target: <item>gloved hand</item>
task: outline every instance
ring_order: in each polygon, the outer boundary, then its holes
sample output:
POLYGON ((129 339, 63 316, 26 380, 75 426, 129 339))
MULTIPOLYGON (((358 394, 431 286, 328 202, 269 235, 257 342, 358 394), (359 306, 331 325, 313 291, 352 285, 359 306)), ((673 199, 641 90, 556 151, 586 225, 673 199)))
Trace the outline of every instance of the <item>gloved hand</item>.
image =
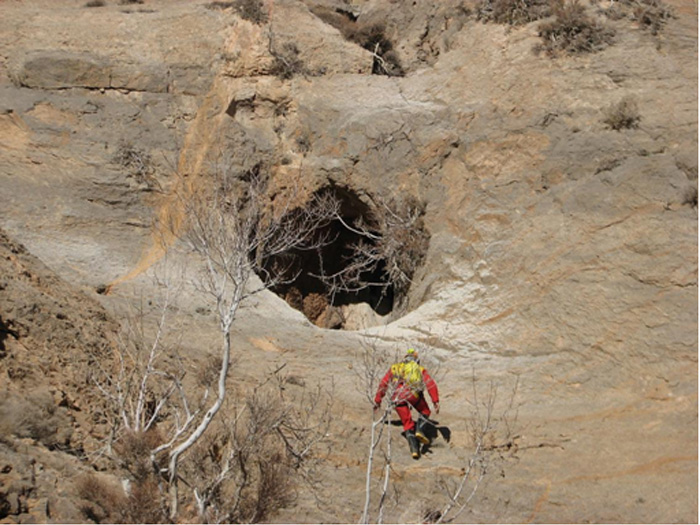
POLYGON ((378 411, 381 406, 381 404, 379 403, 374 403, 373 408, 373 409, 375 412, 378 411))

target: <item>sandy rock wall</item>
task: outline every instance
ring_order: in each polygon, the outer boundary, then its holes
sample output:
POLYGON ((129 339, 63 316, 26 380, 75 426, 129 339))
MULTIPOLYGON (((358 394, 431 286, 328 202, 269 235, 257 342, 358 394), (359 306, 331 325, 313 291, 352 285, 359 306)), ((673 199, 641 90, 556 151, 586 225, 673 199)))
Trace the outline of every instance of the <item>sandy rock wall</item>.
MULTIPOLYGON (((389 345, 425 343, 448 371, 442 380, 444 418, 455 422, 464 417, 464 387, 473 374, 505 384, 519 375, 520 432, 501 481, 492 485, 464 517, 474 521, 697 521, 697 231, 697 181, 697 4, 675 0, 676 15, 656 37, 627 19, 615 21, 616 44, 596 54, 552 59, 532 52, 538 41, 536 23, 516 28, 478 22, 460 2, 264 2, 268 23, 247 21, 234 9, 208 9, 204 3, 151 1, 140 12, 125 13, 122 7, 85 8, 81 2, 8 5, 7 15, 16 28, 0 42, 3 70, 0 80, 0 170, 2 226, 63 277, 91 289, 114 282, 113 298, 130 282, 148 291, 141 274, 164 254, 149 231, 152 219, 179 212, 171 194, 180 182, 174 171, 201 185, 219 162, 244 171, 263 161, 271 166, 280 185, 300 183, 308 193, 329 184, 353 193, 364 206, 377 197, 410 196, 426 204, 425 226, 430 238, 424 264, 412 280, 405 311, 392 313, 391 324, 367 330, 389 345), (348 39, 358 24, 382 24, 406 76, 371 75, 375 58, 370 50, 348 39), (639 127, 613 131, 605 122, 607 108, 630 96, 639 108, 639 127), (125 146, 149 167, 140 171, 118 159, 125 146), (673 502, 655 488, 679 486, 673 502)), ((364 443, 355 441, 365 422, 364 402, 348 374, 348 356, 359 347, 356 335, 314 329, 279 298, 267 294, 241 315, 237 336, 250 343, 240 373, 259 374, 259 362, 286 359, 311 379, 322 366, 348 393, 346 409, 334 438, 337 452, 327 495, 336 498, 337 508, 320 510, 309 502, 300 504, 309 520, 350 521, 362 501, 364 443), (349 482, 357 491, 336 490, 349 482)), ((469 453, 468 437, 457 432, 454 443, 419 465, 397 462, 397 478, 403 491, 421 488, 426 498, 393 510, 392 520, 415 521, 441 495, 437 487, 426 489, 420 476, 449 471, 469 453)), ((205 352, 206 324, 194 310, 183 323, 201 339, 192 352, 205 352)), ((350 325, 358 330, 368 317, 358 306, 350 325)))

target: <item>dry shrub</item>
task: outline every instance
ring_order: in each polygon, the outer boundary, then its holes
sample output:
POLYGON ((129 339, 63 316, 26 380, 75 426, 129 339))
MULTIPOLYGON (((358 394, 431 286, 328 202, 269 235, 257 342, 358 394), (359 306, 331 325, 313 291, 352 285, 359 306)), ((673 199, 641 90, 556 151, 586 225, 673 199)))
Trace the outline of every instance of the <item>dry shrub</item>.
POLYGON ((156 480, 152 478, 132 483, 127 494, 121 486, 116 483, 98 477, 94 474, 80 476, 76 481, 76 488, 79 497, 87 502, 81 506, 81 511, 86 518, 99 523, 168 523, 167 515, 164 511, 162 497, 156 480))
POLYGON ((392 291, 394 300, 398 299, 398 308, 402 307, 414 275, 422 265, 428 248, 429 236, 425 229, 423 218, 425 211, 425 204, 412 197, 402 197, 385 200, 380 198, 373 202, 367 217, 358 216, 351 227, 346 224, 358 237, 355 243, 347 246, 351 251, 343 268, 333 275, 321 277, 331 296, 341 292, 356 293, 370 289, 377 290, 382 298, 392 291))
POLYGON ((217 354, 212 354, 205 358, 203 362, 197 368, 195 377, 199 388, 205 389, 216 383, 218 380, 221 369, 222 361, 222 357, 217 354))
POLYGON ((637 21, 641 27, 648 30, 655 35, 659 33, 668 20, 673 17, 672 9, 666 4, 660 0, 636 0, 632 16, 633 20, 637 21))
POLYGON ((542 23, 539 28, 539 35, 544 42, 534 49, 538 52, 544 50, 549 56, 556 56, 561 53, 570 54, 577 54, 595 52, 603 49, 613 42, 615 33, 613 29, 592 18, 587 14, 584 6, 578 0, 560 1, 553 2, 554 20, 542 23))
POLYGON ((280 50, 273 50, 274 63, 271 69, 270 73, 282 79, 290 79, 299 74, 308 74, 309 72, 300 57, 300 53, 298 47, 293 43, 285 43, 280 50))
POLYGON ((357 24, 350 26, 354 29, 348 32, 347 39, 357 43, 362 47, 372 52, 374 56, 372 73, 375 74, 391 76, 403 76, 405 73, 398 57, 394 49, 392 41, 386 35, 386 26, 382 23, 369 25, 357 24))
POLYGON ((517 25, 523 25, 550 16, 551 12, 550 0, 482 0, 478 6, 477 11, 477 18, 485 22, 493 22, 502 24, 517 25))
POLYGON ((117 151, 111 159, 111 163, 115 164, 125 169, 128 175, 134 178, 140 184, 145 184, 148 189, 159 189, 159 184, 153 175, 155 171, 152 158, 146 151, 127 142, 122 141, 118 147, 117 151))
POLYGON ((374 54, 373 69, 371 73, 390 76, 403 76, 405 72, 394 49, 393 43, 387 35, 386 25, 379 23, 366 24, 348 11, 331 10, 321 7, 316 7, 311 10, 325 22, 339 30, 345 39, 355 43, 368 50, 374 54))
POLYGON ((291 504, 296 498, 296 483, 309 478, 309 466, 317 460, 308 456, 325 437, 330 414, 328 407, 316 395, 303 395, 304 389, 293 397, 285 390, 286 378, 275 376, 269 381, 257 387, 245 403, 245 409, 232 411, 239 414, 234 420, 221 419, 192 449, 183 468, 183 475, 191 484, 199 498, 197 519, 208 522, 251 523, 266 521, 278 510, 291 504))
POLYGON ((78 496, 89 503, 81 505, 81 510, 84 516, 95 522, 115 523, 124 522, 124 512, 128 505, 128 498, 121 486, 116 483, 111 483, 98 477, 94 474, 88 474, 78 477, 75 483, 78 496))
POLYGON ((42 391, 29 394, 25 399, 14 396, 6 396, 0 400, 0 434, 9 435, 14 435, 21 438, 31 438, 51 449, 60 449, 68 447, 73 433, 71 420, 67 409, 56 405, 50 393, 42 391))
POLYGON ((240 16, 244 19, 252 22, 258 25, 262 25, 268 21, 268 15, 264 8, 263 2, 259 0, 237 0, 235 7, 240 16))
POLYGON ((418 268, 422 265, 428 247, 429 237, 425 230, 423 218, 425 211, 425 204, 412 197, 401 197, 377 203, 372 210, 372 223, 369 229, 379 232, 379 238, 372 244, 365 244, 355 251, 361 257, 367 258, 372 262, 373 270, 380 265, 384 265, 385 282, 393 286, 396 297, 404 297, 418 268))
POLYGON ((95 7, 104 7, 107 3, 103 0, 89 0, 84 6, 90 8, 95 7))
POLYGON ((670 6, 669 6, 661 0, 618 0, 612 5, 602 11, 607 17, 616 20, 626 18, 637 22, 641 28, 647 30, 656 35, 661 31, 669 19, 673 18, 674 14, 670 6))
POLYGON ((163 441, 162 437, 157 430, 153 429, 146 432, 125 432, 115 444, 113 448, 121 463, 121 466, 127 470, 137 482, 149 479, 154 473, 155 467, 152 463, 150 457, 150 452, 161 444, 163 441))
POLYGON ((258 480, 255 497, 248 499, 252 503, 243 514, 249 516, 250 523, 258 523, 267 519, 270 515, 294 502, 296 495, 292 481, 293 477, 293 471, 292 466, 282 452, 278 451, 267 457, 258 458, 257 462, 258 480))
POLYGON ((618 131, 625 129, 632 129, 637 128, 641 117, 639 113, 638 105, 634 98, 626 96, 617 103, 606 108, 604 112, 605 114, 603 121, 610 129, 618 131))
POLYGON ((260 0, 239 0, 235 1, 216 1, 205 4, 205 8, 212 10, 223 10, 233 8, 244 19, 258 25, 261 25, 267 22, 269 18, 263 4, 260 0))

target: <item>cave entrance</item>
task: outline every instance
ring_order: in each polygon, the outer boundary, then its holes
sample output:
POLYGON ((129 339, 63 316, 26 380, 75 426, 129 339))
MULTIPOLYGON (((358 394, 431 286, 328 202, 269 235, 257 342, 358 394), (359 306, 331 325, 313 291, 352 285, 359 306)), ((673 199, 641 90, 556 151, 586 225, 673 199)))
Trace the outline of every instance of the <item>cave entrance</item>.
POLYGON ((281 271, 284 283, 271 288, 275 293, 286 300, 293 307, 303 312, 309 320, 324 328, 344 329, 349 305, 364 303, 370 307, 375 318, 388 315, 393 311, 396 302, 402 300, 397 295, 394 284, 390 282, 385 262, 379 259, 371 270, 358 272, 360 286, 338 286, 332 278, 346 271, 353 262, 354 246, 361 242, 371 247, 374 240, 353 227, 360 220, 371 228, 374 222, 370 209, 355 193, 347 189, 335 188, 331 191, 340 205, 339 213, 340 217, 314 233, 315 240, 324 239, 320 247, 312 249, 296 249, 265 262, 264 271, 278 278, 281 271))

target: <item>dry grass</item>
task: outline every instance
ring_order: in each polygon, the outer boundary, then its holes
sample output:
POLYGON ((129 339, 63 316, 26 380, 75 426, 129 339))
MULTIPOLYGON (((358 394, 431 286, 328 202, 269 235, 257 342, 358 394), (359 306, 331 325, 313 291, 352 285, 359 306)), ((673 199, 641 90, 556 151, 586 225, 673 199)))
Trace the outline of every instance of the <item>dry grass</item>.
POLYGON ((86 502, 80 507, 83 515, 87 518, 98 523, 168 523, 167 516, 164 510, 162 498, 157 482, 154 478, 132 483, 127 494, 121 486, 116 483, 100 478, 94 474, 82 475, 76 482, 76 488, 79 497, 86 502))
POLYGON ((270 73, 282 79, 290 79, 297 75, 302 74, 302 75, 310 73, 301 59, 298 47, 293 43, 286 43, 278 50, 273 50, 273 54, 275 61, 271 69, 270 73))
POLYGON ((140 184, 144 184, 150 190, 155 190, 160 189, 158 182, 154 176, 155 170, 152 158, 146 151, 128 142, 122 141, 119 145, 117 150, 111 160, 112 163, 124 169, 128 175, 140 184))
POLYGON ((31 438, 51 449, 61 449, 69 446, 73 431, 70 418, 68 412, 65 408, 57 406, 47 391, 31 393, 24 398, 13 396, 4 396, 0 402, 0 434, 7 435, 14 435, 21 438, 31 438))
POLYGON ((627 96, 620 100, 619 102, 608 107, 604 111, 605 115, 603 121, 608 128, 618 131, 625 129, 634 129, 638 127, 641 117, 639 113, 638 104, 634 98, 627 96))
POLYGON ((492 22, 516 26, 526 24, 550 16, 551 12, 550 0, 483 0, 478 4, 477 11, 477 18, 485 22, 492 22))
POLYGON ((562 53, 572 55, 599 51, 613 43, 615 34, 614 30, 588 15, 584 6, 577 0, 553 2, 553 7, 554 20, 542 23, 539 28, 539 34, 543 42, 535 48, 535 52, 544 51, 550 56, 557 56, 562 53))
POLYGON ((267 23, 269 18, 268 14, 265 9, 263 3, 259 0, 238 0, 236 1, 216 1, 205 4, 205 8, 212 10, 218 10, 235 9, 240 17, 255 24, 260 25, 267 23))
POLYGON ((650 32, 655 35, 659 34, 669 20, 675 16, 671 7, 661 0, 617 0, 609 8, 601 10, 607 17, 615 20, 626 18, 637 22, 641 28, 650 32))

